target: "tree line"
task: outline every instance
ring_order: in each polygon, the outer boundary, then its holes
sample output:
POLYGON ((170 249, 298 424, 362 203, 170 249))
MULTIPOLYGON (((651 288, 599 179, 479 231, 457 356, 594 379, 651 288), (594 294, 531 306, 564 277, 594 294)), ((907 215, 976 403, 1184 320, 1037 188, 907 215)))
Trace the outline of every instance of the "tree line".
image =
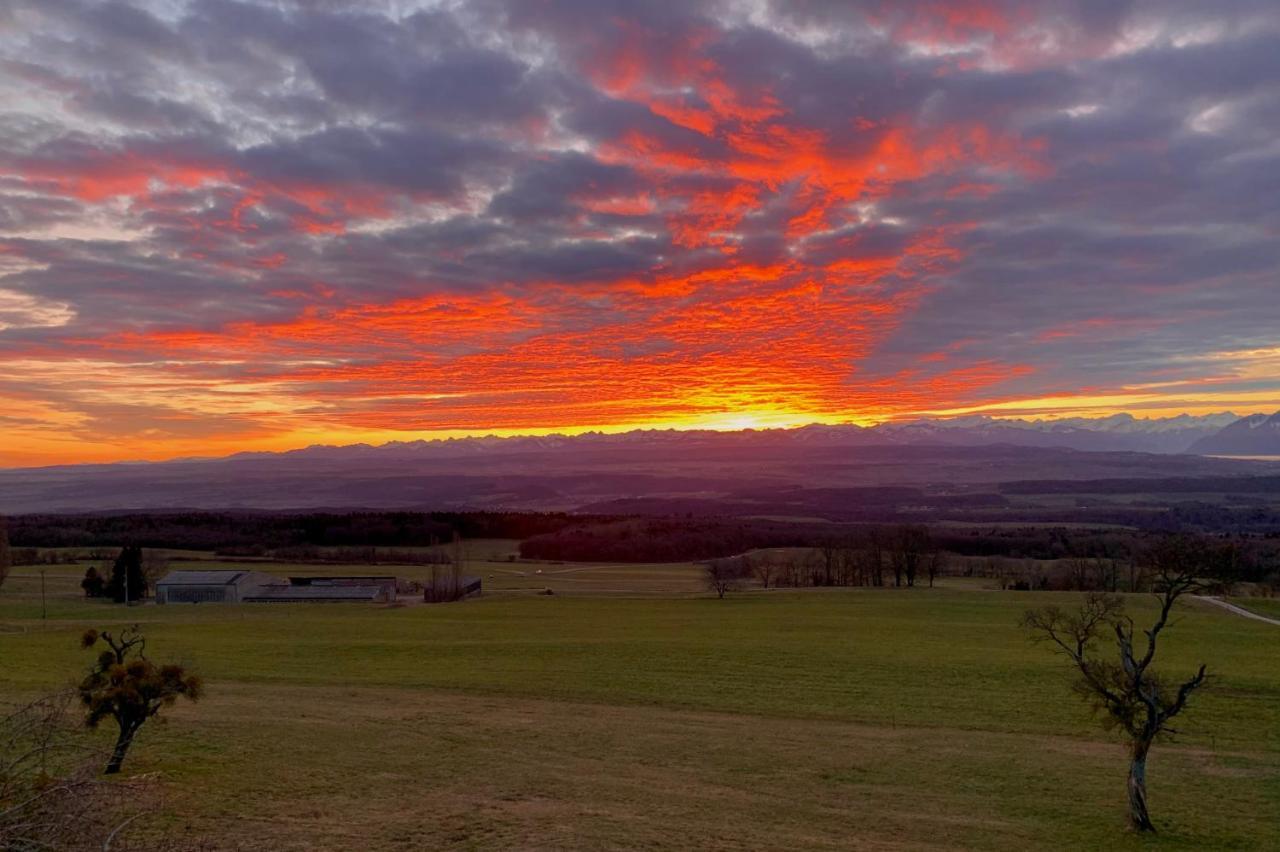
POLYGON ((708 586, 720 596, 748 582, 755 582, 760 588, 858 586, 912 587, 925 580, 930 587, 947 566, 947 556, 925 525, 905 525, 869 526, 847 535, 826 537, 814 547, 795 549, 774 549, 708 560, 702 565, 708 586))
POLYGON ((46 548, 118 547, 121 542, 133 542, 147 548, 206 550, 257 556, 278 548, 305 546, 326 547, 348 546, 415 547, 450 541, 455 534, 471 539, 480 538, 524 539, 602 516, 575 516, 564 513, 511 512, 412 512, 406 511, 303 513, 178 511, 74 515, 39 514, 10 517, 10 537, 15 547, 46 548))
MULTIPOLYGON (((829 536, 808 547, 767 549, 702 561, 708 587, 720 594, 751 583, 761 588, 841 586, 932 586, 937 577, 946 574, 994 579, 1001 590, 1030 591, 1092 591, 1113 593, 1151 591, 1160 578, 1152 571, 1150 554, 1163 547, 1169 536, 1147 536, 1116 549, 1112 540, 1085 540, 1074 549, 1077 555, 1055 560, 1023 559, 999 556, 967 557, 948 550, 954 538, 921 525, 870 525, 839 536, 829 536)), ((1194 537, 1198 543, 1197 556, 1204 573, 1226 583, 1254 583, 1264 592, 1280 584, 1276 555, 1270 551, 1260 555, 1252 542, 1231 538, 1194 537)))

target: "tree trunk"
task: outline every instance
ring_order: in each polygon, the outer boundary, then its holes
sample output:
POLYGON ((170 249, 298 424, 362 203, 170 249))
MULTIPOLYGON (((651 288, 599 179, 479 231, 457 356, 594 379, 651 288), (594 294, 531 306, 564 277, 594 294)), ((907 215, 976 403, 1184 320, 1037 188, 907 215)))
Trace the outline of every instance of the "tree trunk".
POLYGON ((135 730, 132 726, 122 727, 105 770, 105 774, 115 774, 119 772, 132 741, 135 730))
POLYGON ((1130 770, 1128 780, 1129 821, 1134 830, 1142 832, 1154 832, 1155 828, 1150 819, 1147 806, 1145 777, 1147 756, 1150 746, 1150 741, 1138 741, 1133 743, 1130 770))

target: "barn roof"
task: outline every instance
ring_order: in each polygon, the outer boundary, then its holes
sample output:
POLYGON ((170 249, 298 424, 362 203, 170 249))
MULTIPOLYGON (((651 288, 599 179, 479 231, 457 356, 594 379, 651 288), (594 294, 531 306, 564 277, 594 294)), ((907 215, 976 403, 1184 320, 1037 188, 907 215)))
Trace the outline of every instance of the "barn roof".
POLYGON ((157 585, 229 585, 235 583, 248 572, 241 570, 206 570, 202 571, 188 570, 179 570, 171 572, 159 581, 157 585))
POLYGON ((259 588, 243 598, 244 602, 335 601, 374 601, 383 593, 383 587, 375 585, 356 585, 324 586, 311 585, 309 586, 274 586, 259 588))

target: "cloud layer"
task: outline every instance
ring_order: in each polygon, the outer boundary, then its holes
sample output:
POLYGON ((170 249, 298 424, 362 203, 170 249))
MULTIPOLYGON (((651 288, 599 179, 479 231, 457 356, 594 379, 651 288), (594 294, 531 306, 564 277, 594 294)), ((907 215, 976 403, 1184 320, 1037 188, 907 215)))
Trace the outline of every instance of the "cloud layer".
POLYGON ((164 456, 448 433, 666 425, 772 425, 967 410, 1036 412, 1280 408, 1280 377, 1274 372, 1280 304, 1280 10, 1268 2, 620 2, 340 3, 16 0, 0 16, 0 464, 164 456))

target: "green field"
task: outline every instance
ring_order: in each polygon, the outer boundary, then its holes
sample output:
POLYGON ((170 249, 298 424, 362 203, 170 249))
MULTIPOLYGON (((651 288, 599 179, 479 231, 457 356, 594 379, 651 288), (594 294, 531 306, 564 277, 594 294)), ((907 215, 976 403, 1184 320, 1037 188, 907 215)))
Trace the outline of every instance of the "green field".
POLYGON ((1275 619, 1280 619, 1280 599, 1255 597, 1232 598, 1232 603, 1258 614, 1275 619))
MULTIPOLYGON (((1161 834, 1137 839, 1124 829, 1124 753, 1070 692, 1062 660, 1028 642, 1015 623, 1025 607, 1070 596, 943 588, 738 593, 721 602, 700 593, 694 566, 596 566, 511 563, 497 550, 476 566, 490 592, 460 604, 392 608, 361 605, 140 606, 127 613, 146 628, 152 657, 186 661, 208 679, 207 700, 175 707, 166 723, 145 728, 125 772, 159 773, 164 789, 162 813, 146 830, 206 838, 217 849, 646 848, 792 849, 1280 849, 1280 629, 1202 605, 1187 606, 1168 635, 1166 668, 1180 674, 1202 659, 1219 676, 1183 717, 1179 742, 1156 747, 1150 769, 1151 803, 1161 834)), ((76 599, 77 566, 61 566, 46 572, 47 620, 42 620, 38 574, 21 567, 0 592, 0 701, 15 701, 70 682, 89 662, 75 641, 82 628, 124 622, 124 608, 76 599)), ((1131 609, 1145 616, 1150 604, 1134 596, 1131 609)))

